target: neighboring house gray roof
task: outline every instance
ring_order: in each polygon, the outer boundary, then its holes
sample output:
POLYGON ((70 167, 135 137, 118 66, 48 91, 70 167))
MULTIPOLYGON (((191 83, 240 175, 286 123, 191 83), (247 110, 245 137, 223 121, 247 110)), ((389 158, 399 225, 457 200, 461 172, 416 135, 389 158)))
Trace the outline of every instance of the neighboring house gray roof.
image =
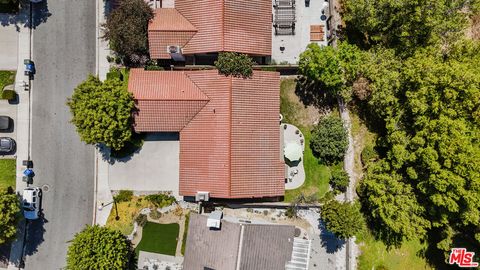
POLYGON ((207 216, 192 214, 190 218, 184 262, 184 269, 193 270, 236 270, 238 265, 238 269, 243 270, 263 269, 276 270, 285 269, 285 265, 291 258, 293 248, 294 232, 295 227, 287 225, 273 225, 245 224, 233 223, 222 220, 220 230, 212 230, 207 227, 207 216))

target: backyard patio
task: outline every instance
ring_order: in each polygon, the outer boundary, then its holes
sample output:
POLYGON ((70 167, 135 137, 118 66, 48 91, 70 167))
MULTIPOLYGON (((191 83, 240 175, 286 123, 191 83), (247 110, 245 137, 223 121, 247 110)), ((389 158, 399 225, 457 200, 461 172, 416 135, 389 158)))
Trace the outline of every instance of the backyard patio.
POLYGON ((305 140, 303 135, 301 131, 295 126, 290 124, 282 123, 281 126, 281 130, 283 133, 283 151, 285 159, 285 178, 286 176, 285 185, 285 189, 289 190, 291 189, 295 189, 303 185, 305 181, 305 172, 303 164, 303 153, 305 149, 305 140))

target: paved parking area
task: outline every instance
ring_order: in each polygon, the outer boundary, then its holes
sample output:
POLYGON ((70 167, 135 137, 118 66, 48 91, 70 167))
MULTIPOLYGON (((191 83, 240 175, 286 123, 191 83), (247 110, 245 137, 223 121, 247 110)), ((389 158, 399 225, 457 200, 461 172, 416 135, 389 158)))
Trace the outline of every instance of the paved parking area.
POLYGON ((0 14, 0 66, 0 70, 17 70, 17 61, 18 57, 17 53, 18 47, 18 33, 16 24, 10 23, 6 23, 11 21, 10 19, 11 15, 4 14, 0 14))
POLYGON ((179 152, 180 148, 178 134, 152 133, 147 136, 143 145, 139 152, 128 158, 116 161, 109 166, 109 185, 111 190, 130 190, 142 192, 163 191, 171 191, 174 196, 178 197, 179 183, 179 152))

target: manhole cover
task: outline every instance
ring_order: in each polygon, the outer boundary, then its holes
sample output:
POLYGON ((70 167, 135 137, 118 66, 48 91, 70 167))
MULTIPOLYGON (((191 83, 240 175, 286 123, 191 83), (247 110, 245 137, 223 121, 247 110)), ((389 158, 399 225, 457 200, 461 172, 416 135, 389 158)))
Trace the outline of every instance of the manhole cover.
POLYGON ((50 188, 50 186, 48 185, 43 185, 42 188, 43 192, 48 192, 50 188))

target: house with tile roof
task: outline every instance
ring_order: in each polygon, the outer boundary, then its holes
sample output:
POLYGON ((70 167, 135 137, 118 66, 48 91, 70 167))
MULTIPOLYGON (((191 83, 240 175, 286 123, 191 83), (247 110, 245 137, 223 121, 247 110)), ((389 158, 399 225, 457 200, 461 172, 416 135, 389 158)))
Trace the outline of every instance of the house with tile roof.
POLYGON ((176 60, 186 58, 187 62, 193 62, 214 57, 219 52, 236 52, 248 54, 255 57, 265 57, 271 55, 272 39, 272 23, 271 19, 272 9, 272 1, 258 0, 174 0, 174 8, 155 8, 155 16, 148 26, 148 35, 151 59, 176 60))
POLYGON ((280 107, 279 87, 280 79, 277 72, 255 71, 249 79, 229 77, 219 74, 217 70, 177 71, 146 71, 142 69, 131 69, 129 78, 128 89, 134 95, 136 107, 134 128, 136 132, 178 132, 180 145, 179 162, 179 192, 181 196, 195 196, 201 192, 207 192, 210 197, 231 199, 240 198, 252 198, 279 197, 284 195, 285 183, 283 154, 281 150, 281 144, 279 119, 280 107))

